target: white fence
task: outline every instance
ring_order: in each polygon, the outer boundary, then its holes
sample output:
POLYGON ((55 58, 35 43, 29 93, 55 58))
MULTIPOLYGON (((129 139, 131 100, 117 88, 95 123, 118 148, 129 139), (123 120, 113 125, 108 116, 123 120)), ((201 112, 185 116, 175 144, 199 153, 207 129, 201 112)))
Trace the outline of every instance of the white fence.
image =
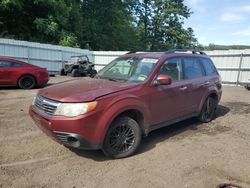
MULTIPOLYGON (((87 55, 91 61, 95 63, 97 71, 99 70, 107 64, 117 57, 128 52, 125 51, 91 51, 82 49, 74 48, 64 47, 53 45, 21 41, 5 39, 0 39, 0 56, 11 57, 17 59, 22 60, 29 63, 40 66, 45 67, 51 72, 58 72, 61 68, 64 62, 66 62, 71 56, 76 55, 87 55)), ((250 76, 250 50, 226 50, 222 51, 205 51, 213 60, 221 76, 224 83, 235 84, 240 84, 249 82, 250 76)))
POLYGON ((93 61, 92 57, 92 53, 88 50, 86 50, 75 48, 63 47, 54 45, 44 44, 29 42, 13 40, 5 39, 0 39, 0 56, 7 57, 9 57, 43 67, 47 67, 47 69, 51 72, 58 72, 62 67, 63 63, 67 61, 71 56, 78 55, 84 55, 82 54, 88 55, 89 59, 93 61))

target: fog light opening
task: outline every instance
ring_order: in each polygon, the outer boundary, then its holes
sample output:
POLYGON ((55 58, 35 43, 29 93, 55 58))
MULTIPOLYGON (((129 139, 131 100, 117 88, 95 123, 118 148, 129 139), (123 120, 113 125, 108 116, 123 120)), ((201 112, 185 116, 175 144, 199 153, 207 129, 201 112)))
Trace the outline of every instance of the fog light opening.
POLYGON ((70 135, 67 139, 68 144, 73 147, 77 148, 80 147, 80 141, 76 138, 71 136, 70 135))

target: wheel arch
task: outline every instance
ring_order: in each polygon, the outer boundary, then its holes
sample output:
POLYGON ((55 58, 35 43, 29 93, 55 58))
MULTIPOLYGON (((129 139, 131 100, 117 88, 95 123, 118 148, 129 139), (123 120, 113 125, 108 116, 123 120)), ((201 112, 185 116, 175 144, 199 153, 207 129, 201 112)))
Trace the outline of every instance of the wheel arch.
POLYGON ((25 76, 29 76, 33 77, 35 81, 35 85, 37 85, 37 81, 36 76, 30 73, 23 73, 25 74, 21 74, 16 81, 16 84, 18 87, 18 83, 21 78, 25 76))
POLYGON ((139 125, 143 135, 147 135, 147 129, 149 125, 148 120, 150 115, 147 111, 144 104, 138 100, 132 99, 127 100, 123 99, 125 100, 120 100, 114 103, 106 108, 105 113, 106 115, 101 118, 98 123, 97 130, 98 128, 97 135, 95 135, 96 139, 102 142, 105 138, 105 136, 109 128, 114 121, 119 117, 123 116, 127 116, 135 120, 139 125))
POLYGON ((131 118, 137 122, 143 134, 145 134, 144 120, 144 116, 142 112, 141 111, 137 109, 131 109, 133 108, 125 110, 124 111, 119 113, 111 122, 111 124, 118 118, 123 116, 127 116, 131 118))
POLYGON ((208 97, 211 97, 215 99, 218 105, 219 99, 219 97, 216 91, 213 90, 211 91, 204 97, 199 106, 199 113, 201 111, 203 106, 205 102, 208 97))

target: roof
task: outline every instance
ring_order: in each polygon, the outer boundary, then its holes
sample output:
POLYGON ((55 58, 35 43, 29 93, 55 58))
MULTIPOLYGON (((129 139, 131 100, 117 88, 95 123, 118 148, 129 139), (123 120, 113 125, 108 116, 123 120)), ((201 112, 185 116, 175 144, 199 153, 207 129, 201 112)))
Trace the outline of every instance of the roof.
POLYGON ((159 58, 163 56, 163 55, 176 56, 177 54, 179 55, 192 56, 196 55, 205 57, 204 56, 208 57, 206 53, 201 51, 199 51, 192 49, 172 49, 170 50, 159 52, 150 51, 146 52, 135 52, 137 51, 128 52, 128 53, 124 55, 130 57, 136 57, 134 56, 140 57, 144 57, 159 58))

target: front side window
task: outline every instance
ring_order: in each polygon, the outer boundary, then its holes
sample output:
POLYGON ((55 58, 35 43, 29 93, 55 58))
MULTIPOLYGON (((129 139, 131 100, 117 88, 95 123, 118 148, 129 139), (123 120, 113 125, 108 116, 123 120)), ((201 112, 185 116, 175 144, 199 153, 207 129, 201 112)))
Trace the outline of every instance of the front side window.
POLYGON ((182 72, 181 59, 179 58, 173 58, 166 60, 159 70, 158 74, 164 74, 170 76, 172 79, 172 81, 182 80, 182 74, 183 76, 182 72))
POLYGON ((122 57, 116 59, 106 66, 98 73, 98 77, 103 79, 107 79, 117 81, 131 82, 133 83, 144 82, 149 76, 159 59, 155 58, 148 58, 128 57, 122 57))
POLYGON ((184 77, 186 79, 192 79, 204 76, 204 71, 202 67, 198 58, 196 58, 184 57, 183 60, 184 77))
POLYGON ((201 58, 201 61, 206 73, 206 75, 209 75, 207 76, 212 75, 213 75, 217 73, 216 69, 211 60, 207 58, 201 58))
POLYGON ((0 68, 6 68, 4 67, 8 68, 6 67, 11 67, 11 62, 4 61, 0 61, 0 68))

